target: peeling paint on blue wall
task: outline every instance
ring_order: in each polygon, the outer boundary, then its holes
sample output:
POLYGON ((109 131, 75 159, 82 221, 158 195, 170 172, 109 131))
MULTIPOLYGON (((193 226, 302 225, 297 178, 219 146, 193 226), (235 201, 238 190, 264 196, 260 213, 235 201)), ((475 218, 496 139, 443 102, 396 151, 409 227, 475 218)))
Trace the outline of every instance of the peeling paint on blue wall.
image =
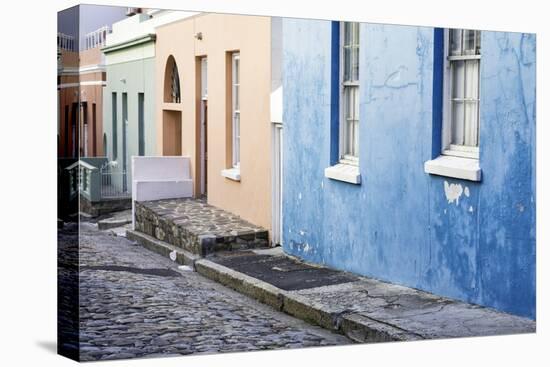
POLYGON ((535 36, 529 34, 494 32, 482 32, 480 164, 483 172, 483 182, 474 182, 428 175, 422 165, 440 150, 440 124, 441 106, 436 103, 440 94, 441 30, 426 27, 362 24, 360 56, 360 162, 361 184, 355 185, 325 178, 324 169, 334 163, 334 142, 331 137, 337 100, 334 96, 334 50, 332 42, 335 31, 334 23, 314 20, 283 19, 284 158, 283 241, 285 251, 310 261, 529 317, 535 319, 535 36))

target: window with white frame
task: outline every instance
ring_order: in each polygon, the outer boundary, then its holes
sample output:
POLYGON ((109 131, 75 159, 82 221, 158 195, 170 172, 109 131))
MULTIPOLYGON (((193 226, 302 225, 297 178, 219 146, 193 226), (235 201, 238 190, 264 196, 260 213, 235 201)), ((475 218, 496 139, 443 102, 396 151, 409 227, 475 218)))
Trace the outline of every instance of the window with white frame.
POLYGON ((234 168, 239 168, 240 164, 240 54, 236 52, 232 54, 232 91, 231 89, 232 97, 232 162, 234 168))
POLYGON ((340 34, 340 57, 341 105, 340 128, 340 160, 342 163, 357 164, 359 155, 359 32, 359 23, 351 22, 342 22, 340 34))
POLYGON ((446 63, 444 77, 443 129, 442 154, 468 158, 479 158, 479 141, 480 121, 479 114, 481 43, 481 31, 457 29, 448 29, 445 35, 445 41, 446 63))

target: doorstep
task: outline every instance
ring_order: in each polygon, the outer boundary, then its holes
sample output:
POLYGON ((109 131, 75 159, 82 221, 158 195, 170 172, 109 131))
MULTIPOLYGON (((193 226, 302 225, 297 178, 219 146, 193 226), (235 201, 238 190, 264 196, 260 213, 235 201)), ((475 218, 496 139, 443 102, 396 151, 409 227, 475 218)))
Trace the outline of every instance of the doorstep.
POLYGON ((175 247, 200 256, 204 256, 217 251, 228 251, 255 248, 265 248, 269 246, 268 239, 268 231, 264 228, 257 226, 246 221, 234 214, 206 203, 206 199, 179 198, 151 201, 135 202, 135 230, 165 242, 175 247))

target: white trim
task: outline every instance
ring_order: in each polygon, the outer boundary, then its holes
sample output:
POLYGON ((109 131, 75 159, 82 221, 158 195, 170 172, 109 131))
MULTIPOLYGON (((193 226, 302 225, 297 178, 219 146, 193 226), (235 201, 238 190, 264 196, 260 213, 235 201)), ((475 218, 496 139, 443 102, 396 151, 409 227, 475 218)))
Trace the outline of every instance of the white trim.
POLYGON ((97 170, 97 168, 82 160, 78 160, 69 166, 64 169, 69 170, 73 169, 78 166, 81 166, 87 169, 92 171, 97 170))
MULTIPOLYGON (((344 56, 343 47, 345 36, 345 24, 350 22, 340 21, 339 42, 338 46, 339 50, 339 113, 338 125, 339 132, 338 153, 338 157, 341 163, 345 164, 358 165, 359 163, 359 152, 356 152, 357 156, 351 156, 344 153, 345 140, 346 123, 345 110, 344 91, 345 87, 357 87, 359 94, 360 85, 359 81, 344 81, 344 56)), ((359 127, 360 123, 358 123, 357 130, 357 135, 359 132, 359 127)), ((360 145, 360 140, 358 143, 358 150, 360 145)), ((360 24, 358 24, 358 25, 360 34, 360 24)), ((360 114, 358 110, 356 114, 360 114)), ((352 73, 351 68, 349 73, 352 73)), ((352 37, 351 33, 349 37, 352 37)), ((357 97, 359 100, 359 95, 357 97)), ((360 48, 360 41, 359 46, 360 48)))
POLYGON ((479 159, 479 147, 465 146, 460 145, 450 144, 448 149, 443 149, 442 154, 447 155, 461 157, 466 158, 479 159))
POLYGON ((346 165, 358 166, 359 164, 359 158, 357 157, 348 155, 344 155, 343 157, 339 159, 339 163, 346 165))
POLYGON ((452 156, 441 155, 435 159, 424 162, 424 171, 427 173, 442 176, 468 180, 473 181, 481 181, 482 173, 478 159, 465 158, 452 156))
POLYGON ((346 182, 353 184, 361 184, 361 177, 358 166, 354 165, 344 164, 340 163, 333 166, 325 168, 324 175, 328 178, 341 181, 346 182))
POLYGON ((102 64, 99 64, 95 65, 89 65, 81 67, 66 67, 62 69, 61 73, 64 75, 79 75, 92 73, 99 72, 105 72, 106 70, 106 66, 102 64))
POLYGON ((72 87, 85 86, 97 85, 106 86, 106 82, 104 81, 83 81, 85 82, 75 83, 66 83, 58 85, 59 90, 60 89, 63 89, 72 87))
POLYGON ((239 182, 241 180, 240 171, 240 170, 241 169, 233 167, 235 168, 224 169, 220 172, 222 176, 231 180, 239 182))
POLYGON ((232 120, 232 164, 234 168, 239 169, 240 163, 240 151, 241 123, 240 104, 241 94, 241 90, 240 86, 241 76, 240 53, 241 52, 237 51, 232 53, 232 65, 231 69, 232 75, 231 74, 232 82, 231 88, 232 106, 232 112, 231 116, 232 120), (235 92, 236 86, 238 87, 239 101, 239 109, 236 108, 236 103, 235 92), (237 139, 236 128, 236 118, 237 114, 239 116, 238 137, 238 147, 236 143, 237 139), (235 79, 236 75, 236 65, 238 60, 239 62, 239 68, 238 72, 239 76, 239 80, 237 84, 235 79))
POLYGON ((481 59, 481 55, 476 54, 466 55, 450 55, 446 54, 448 55, 446 56, 448 60, 453 61, 458 60, 456 61, 465 60, 470 60, 481 59))
POLYGON ((271 196, 273 205, 272 206, 272 227, 271 246, 282 245, 283 239, 283 209, 283 182, 282 178, 283 166, 283 156, 284 152, 283 145, 283 124, 278 122, 272 122, 271 126, 272 136, 272 152, 271 163, 273 168, 272 171, 272 188, 271 196))

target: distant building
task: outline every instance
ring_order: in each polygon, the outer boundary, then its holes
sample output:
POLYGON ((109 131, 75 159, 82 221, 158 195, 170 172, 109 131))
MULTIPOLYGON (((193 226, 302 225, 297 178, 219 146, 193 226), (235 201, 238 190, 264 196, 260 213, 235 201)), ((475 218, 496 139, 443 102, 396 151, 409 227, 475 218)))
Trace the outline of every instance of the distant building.
POLYGON ((103 55, 99 49, 105 44, 106 37, 110 30, 110 22, 124 17, 124 8, 89 5, 80 5, 58 13, 58 34, 57 38, 58 54, 58 157, 95 157, 104 155, 102 137, 103 131, 102 113, 103 94, 103 87, 105 83, 105 71, 103 55))
POLYGON ((535 318, 535 35, 528 34, 290 19, 283 19, 283 26, 283 207, 283 247, 286 252, 306 260, 529 317, 535 318))
POLYGON ((194 14, 180 11, 133 8, 128 8, 127 18, 113 24, 112 31, 107 37, 106 42, 102 50, 105 54, 106 80, 103 96, 103 116, 104 126, 102 138, 105 148, 105 154, 111 162, 112 184, 117 184, 120 191, 130 193, 132 179, 131 156, 155 155, 157 151, 156 140, 155 107, 155 41, 155 27, 189 17, 194 14))

